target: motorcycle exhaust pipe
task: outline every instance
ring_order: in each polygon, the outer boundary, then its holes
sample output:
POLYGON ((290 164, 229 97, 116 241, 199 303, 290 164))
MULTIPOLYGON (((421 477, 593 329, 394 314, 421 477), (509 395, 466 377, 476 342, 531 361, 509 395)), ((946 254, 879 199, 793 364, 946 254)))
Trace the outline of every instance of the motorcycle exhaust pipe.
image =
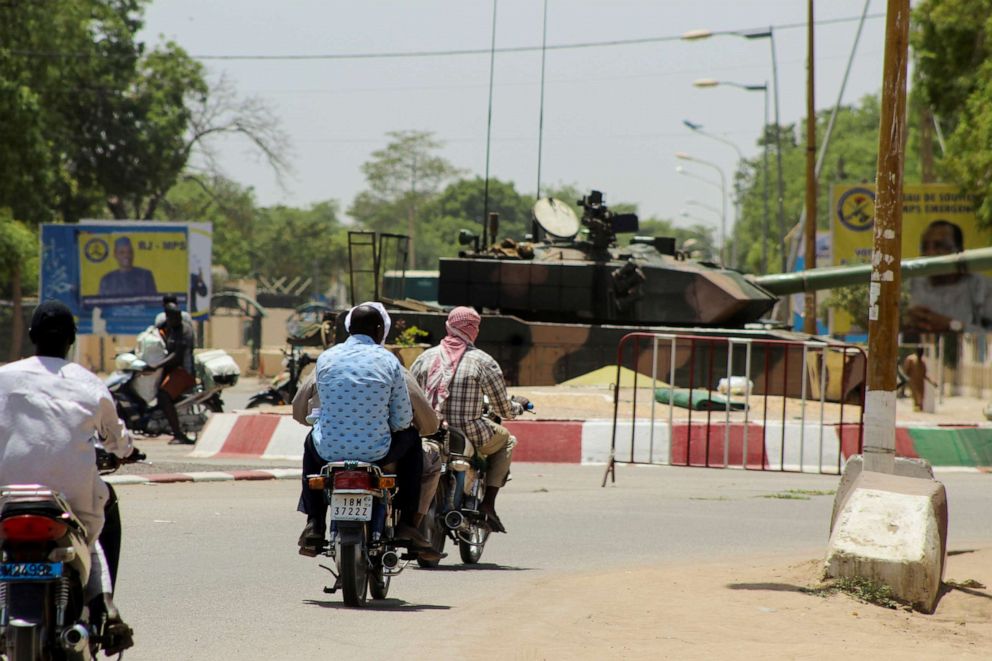
POLYGON ((467 527, 467 522, 461 512, 454 510, 444 515, 444 525, 452 531, 461 530, 467 527))
POLYGON ((83 625, 78 623, 70 627, 63 630, 60 636, 60 641, 61 645, 64 650, 79 653, 86 649, 89 641, 89 630, 83 625))
POLYGON ((387 551, 382 554, 381 561, 383 567, 387 570, 394 570, 399 564, 399 557, 397 553, 393 551, 387 551))

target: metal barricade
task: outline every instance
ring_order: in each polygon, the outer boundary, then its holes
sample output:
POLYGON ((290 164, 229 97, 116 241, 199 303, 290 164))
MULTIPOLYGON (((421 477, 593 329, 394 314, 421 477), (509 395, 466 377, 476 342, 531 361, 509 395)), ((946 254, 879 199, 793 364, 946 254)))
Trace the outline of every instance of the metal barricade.
POLYGON ((814 340, 801 341, 638 332, 623 336, 618 346, 610 453, 603 485, 615 472, 615 464, 652 464, 840 474, 845 457, 861 452, 863 438, 863 412, 867 360, 863 349, 854 345, 814 340), (644 382, 650 383, 650 415, 638 416, 644 382), (716 396, 719 382, 726 385, 726 394, 716 396), (658 405, 667 401, 667 411, 659 416, 658 405))

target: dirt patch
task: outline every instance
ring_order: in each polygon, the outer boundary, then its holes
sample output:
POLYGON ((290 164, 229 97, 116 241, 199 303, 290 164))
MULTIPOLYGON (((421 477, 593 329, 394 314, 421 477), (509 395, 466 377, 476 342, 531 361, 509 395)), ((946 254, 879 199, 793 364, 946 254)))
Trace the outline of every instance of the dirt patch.
POLYGON ((881 659, 951 658, 960 659, 988 659, 992 632, 992 548, 958 553, 948 558, 946 581, 962 586, 948 589, 933 615, 884 608, 859 602, 844 593, 819 596, 803 590, 819 584, 822 560, 768 559, 738 564, 712 564, 683 567, 654 567, 556 576, 536 582, 499 602, 477 606, 452 619, 466 619, 463 627, 453 620, 451 629, 459 632, 457 650, 449 650, 453 658, 574 659, 632 658, 638 659, 769 658, 832 659, 857 650, 879 650, 872 655, 881 659))

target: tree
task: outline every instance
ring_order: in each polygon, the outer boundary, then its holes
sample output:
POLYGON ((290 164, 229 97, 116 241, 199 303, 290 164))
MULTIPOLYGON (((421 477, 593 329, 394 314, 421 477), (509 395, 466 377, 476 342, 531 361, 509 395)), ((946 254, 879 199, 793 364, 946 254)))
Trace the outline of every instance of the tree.
POLYGON ((256 99, 239 100, 222 78, 211 90, 204 79, 204 68, 171 42, 146 52, 145 44, 137 40, 147 0, 76 0, 72 2, 0 2, 0 135, 4 149, 0 165, 0 206, 10 207, 16 217, 34 223, 58 219, 71 223, 85 216, 152 219, 157 204, 178 179, 195 151, 204 149, 211 137, 232 133, 245 134, 279 172, 285 165, 280 154, 285 142, 269 110, 256 99))
MULTIPOLYGON (((479 177, 461 179, 451 183, 421 209, 420 216, 423 220, 420 225, 416 262, 411 264, 411 268, 436 269, 438 258, 455 256, 459 249, 458 239, 459 231, 463 229, 469 230, 481 237, 485 195, 485 180, 479 177)), ((489 238, 494 243, 504 238, 521 240, 525 234, 530 232, 530 210, 534 202, 530 196, 518 194, 512 182, 491 179, 489 183, 489 211, 499 213, 499 227, 498 236, 489 238)))
POLYGON ((992 226, 992 105, 992 44, 989 37, 992 26, 992 4, 984 0, 923 0, 914 11, 912 42, 914 53, 914 84, 942 127, 947 129, 946 151, 938 165, 939 170, 964 190, 976 197, 976 213, 981 224, 987 227, 992 226))
POLYGON ((161 220, 210 222, 213 226, 213 264, 223 266, 231 277, 249 277, 257 271, 254 265, 257 257, 255 246, 254 231, 258 215, 253 191, 221 176, 199 176, 187 174, 176 185, 171 188, 156 209, 155 218, 161 220))
POLYGON ((444 183, 459 174, 459 170, 435 152, 443 145, 430 132, 416 131, 395 131, 387 133, 390 141, 385 148, 373 152, 371 160, 362 165, 369 189, 358 194, 348 211, 348 215, 365 228, 378 231, 405 233, 410 237, 410 264, 420 263, 416 256, 417 230, 423 217, 419 210, 433 198, 444 183))
POLYGON ((338 220, 338 205, 336 201, 329 200, 313 204, 305 209, 281 206, 259 209, 253 231, 255 244, 257 248, 255 268, 260 274, 304 278, 313 276, 322 291, 330 281, 340 279, 347 270, 347 243, 346 230, 338 220))
MULTIPOLYGON (((869 95, 862 98, 858 104, 840 108, 826 158, 818 181, 817 214, 816 224, 820 230, 830 227, 830 186, 836 183, 874 182, 877 157, 880 104, 877 96, 869 95)), ((764 239, 764 160, 760 157, 744 161, 736 175, 741 204, 741 217, 733 229, 733 240, 737 243, 741 269, 751 272, 761 272, 762 243, 764 239)), ((782 127, 784 203, 787 228, 794 226, 804 205, 805 185, 805 153, 796 141, 794 126, 782 127)), ((769 270, 776 271, 773 266, 780 263, 783 245, 778 239, 777 222, 773 216, 770 220, 767 254, 769 270)), ((906 160, 906 181, 918 181, 920 176, 920 161, 913 150, 906 160)), ((831 110, 817 112, 817 144, 822 145, 831 110)), ((916 127, 910 126, 909 144, 918 142, 916 127)), ((768 127, 767 137, 773 150, 775 145, 773 127, 768 127)), ((767 175, 775 180, 774 166, 767 175)), ((769 189, 774 195, 775 186, 770 184, 769 189)))
POLYGON ((14 361, 20 356, 23 340, 22 286, 24 282, 36 283, 38 279, 38 237, 26 224, 14 220, 8 209, 0 209, 0 281, 3 295, 9 295, 12 300, 12 337, 8 352, 7 361, 14 361))

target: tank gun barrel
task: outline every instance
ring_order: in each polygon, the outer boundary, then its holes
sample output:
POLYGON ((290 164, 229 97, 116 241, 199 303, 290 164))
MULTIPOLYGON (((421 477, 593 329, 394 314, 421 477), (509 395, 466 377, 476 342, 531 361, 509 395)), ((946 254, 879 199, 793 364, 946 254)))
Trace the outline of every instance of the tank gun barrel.
MULTIPOLYGON (((865 284, 870 280, 871 264, 858 265, 818 268, 794 273, 774 274, 752 277, 751 280, 771 293, 779 296, 860 284, 865 284)), ((979 271, 992 269, 992 247, 964 251, 959 253, 930 257, 921 257, 903 260, 901 266, 902 278, 908 278, 979 271)))

